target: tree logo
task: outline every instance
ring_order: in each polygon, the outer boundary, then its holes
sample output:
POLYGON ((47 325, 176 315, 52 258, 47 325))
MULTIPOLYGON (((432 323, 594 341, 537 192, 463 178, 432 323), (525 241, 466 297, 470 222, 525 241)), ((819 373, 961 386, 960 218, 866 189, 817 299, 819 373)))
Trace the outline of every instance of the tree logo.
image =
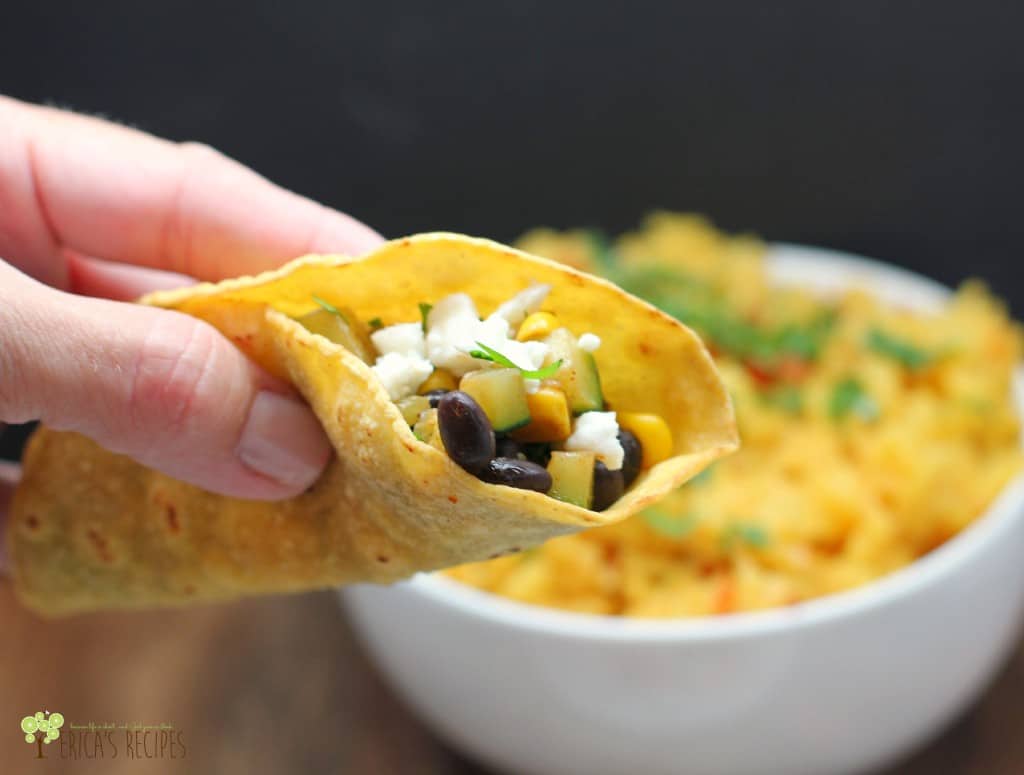
POLYGON ((34 742, 37 746, 37 758, 45 758, 43 754, 43 744, 49 744, 58 738, 65 719, 61 713, 37 712, 32 716, 26 716, 21 721, 21 729, 25 736, 25 742, 30 744, 34 742))

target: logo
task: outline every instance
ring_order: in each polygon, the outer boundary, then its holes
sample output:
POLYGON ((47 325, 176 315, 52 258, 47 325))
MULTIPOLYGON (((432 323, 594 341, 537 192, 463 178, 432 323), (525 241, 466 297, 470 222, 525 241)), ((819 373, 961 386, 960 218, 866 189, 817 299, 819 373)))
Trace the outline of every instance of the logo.
POLYGON ((34 715, 24 717, 21 721, 21 729, 25 736, 25 743, 37 743, 37 758, 46 758, 43 753, 43 744, 48 745, 59 738, 61 729, 65 720, 62 714, 37 711, 34 715))
POLYGON ((90 721, 85 723, 67 722, 62 713, 40 711, 22 719, 20 725, 26 743, 36 743, 36 759, 57 758, 70 760, 89 759, 114 759, 121 757, 133 760, 144 759, 184 759, 187 752, 183 732, 170 723, 164 722, 150 724, 139 721, 101 722, 90 721), (44 746, 55 742, 59 743, 50 749, 50 756, 44 755, 44 746))

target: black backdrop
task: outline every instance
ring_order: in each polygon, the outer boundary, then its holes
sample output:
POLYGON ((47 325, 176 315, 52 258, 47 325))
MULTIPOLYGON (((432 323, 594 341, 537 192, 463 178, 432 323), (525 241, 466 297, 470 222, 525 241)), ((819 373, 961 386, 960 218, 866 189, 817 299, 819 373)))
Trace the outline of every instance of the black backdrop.
POLYGON ((1024 172, 1024 4, 1009 2, 763 2, 441 2, 369 0, 362 2, 57 2, 9 0, 0 7, 0 92, 103 114, 171 138, 204 140, 259 170, 275 181, 354 214, 390 236, 442 227, 509 240, 530 225, 628 227, 652 207, 701 210, 727 228, 757 231, 767 237, 835 246, 906 265, 950 283, 977 274, 1024 311, 1024 278, 1017 255, 1024 238, 1020 185, 1024 172))

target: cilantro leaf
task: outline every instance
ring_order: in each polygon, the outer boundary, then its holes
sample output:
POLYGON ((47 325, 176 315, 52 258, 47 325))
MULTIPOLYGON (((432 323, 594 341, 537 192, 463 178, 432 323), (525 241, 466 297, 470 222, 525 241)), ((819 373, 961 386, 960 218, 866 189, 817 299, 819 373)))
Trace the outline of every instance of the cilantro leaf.
POLYGON ((708 483, 712 478, 715 466, 711 465, 689 480, 688 484, 694 486, 700 486, 708 483))
POLYGON ((428 316, 434 305, 424 302, 420 302, 418 305, 421 317, 421 324, 423 332, 427 333, 427 322, 428 316))
POLYGON ((770 536, 767 530, 761 525, 751 522, 734 522, 728 526, 722 535, 721 540, 724 549, 730 549, 738 539, 754 548, 763 548, 770 543, 770 536))
POLYGON ((337 316, 341 317, 344 322, 348 323, 346 316, 335 306, 313 293, 312 297, 315 302, 326 311, 337 316))
POLYGON ((505 367, 518 369, 524 379, 544 379, 553 376, 561 366, 562 362, 560 359, 537 370, 527 370, 522 368, 498 351, 479 341, 475 342, 480 349, 471 350, 468 354, 473 358, 493 362, 505 367))
POLYGON ((793 415, 798 415, 802 413, 804 404, 803 396, 800 390, 791 385, 783 385, 772 390, 760 392, 761 398, 767 404, 793 415))
POLYGON ((851 413, 868 422, 878 419, 880 412, 878 404, 865 390, 857 378, 850 377, 839 382, 834 388, 830 397, 828 410, 830 418, 834 420, 839 420, 851 413))
POLYGON ((375 317, 368 321, 368 324, 371 330, 377 330, 383 327, 383 323, 381 317, 375 317))
POLYGON ((649 526, 657 532, 672 538, 681 538, 689 534, 696 526, 699 520, 698 514, 690 513, 683 515, 674 515, 655 508, 649 508, 640 513, 642 517, 649 526))
POLYGON ((929 365, 935 359, 932 354, 916 346, 905 340, 889 334, 879 329, 875 328, 868 332, 865 341, 867 346, 879 354, 887 356, 896 360, 909 369, 916 370, 929 365))

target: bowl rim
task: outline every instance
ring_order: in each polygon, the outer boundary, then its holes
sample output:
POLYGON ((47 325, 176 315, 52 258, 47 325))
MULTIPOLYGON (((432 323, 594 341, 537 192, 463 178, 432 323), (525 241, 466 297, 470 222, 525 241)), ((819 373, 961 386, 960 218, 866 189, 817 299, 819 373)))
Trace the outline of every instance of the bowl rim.
MULTIPOLYGON (((713 616, 670 619, 646 619, 568 611, 517 601, 458 582, 436 573, 424 573, 394 585, 430 602, 455 609, 459 613, 513 628, 546 634, 616 641, 721 641, 756 637, 781 631, 791 632, 840 619, 862 615, 916 595, 977 558, 991 542, 1000 540, 1024 514, 1024 473, 1007 484, 983 515, 941 546, 904 567, 860 587, 800 602, 791 606, 713 616)), ((870 258, 828 248, 782 242, 769 244, 768 255, 773 277, 805 280, 817 270, 821 282, 809 281, 821 289, 848 288, 859 283, 867 284, 888 302, 903 303, 908 290, 914 307, 923 308, 936 305, 953 294, 949 288, 926 276, 870 258)), ((1019 414, 1024 415, 1024 367, 1016 368, 1014 391, 1019 414)))

